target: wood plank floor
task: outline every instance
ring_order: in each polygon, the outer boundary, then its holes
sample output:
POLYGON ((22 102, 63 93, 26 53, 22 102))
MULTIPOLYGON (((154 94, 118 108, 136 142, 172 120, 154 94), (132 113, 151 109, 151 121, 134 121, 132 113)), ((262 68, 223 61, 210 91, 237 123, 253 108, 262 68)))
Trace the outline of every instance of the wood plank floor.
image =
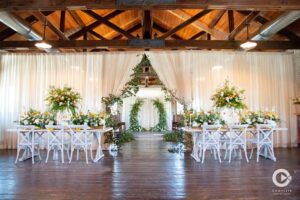
MULTIPOLYGON (((40 162, 32 165, 30 160, 14 164, 16 150, 0 150, 0 199, 120 199, 300 199, 300 152, 300 148, 286 149, 276 149, 277 162, 261 159, 258 164, 252 159, 249 164, 244 160, 235 159, 232 163, 224 162, 220 164, 208 154, 205 164, 196 163, 188 154, 174 154, 167 151, 171 144, 158 140, 139 139, 124 146, 121 153, 116 156, 105 153, 105 157, 97 163, 85 164, 83 155, 79 161, 74 161, 70 164, 62 164, 58 161, 51 161, 47 164, 40 162), (285 168, 292 174, 292 181, 285 191, 276 192, 276 188, 272 182, 272 173, 279 168, 285 168)), ((45 160, 45 150, 42 155, 45 160)))

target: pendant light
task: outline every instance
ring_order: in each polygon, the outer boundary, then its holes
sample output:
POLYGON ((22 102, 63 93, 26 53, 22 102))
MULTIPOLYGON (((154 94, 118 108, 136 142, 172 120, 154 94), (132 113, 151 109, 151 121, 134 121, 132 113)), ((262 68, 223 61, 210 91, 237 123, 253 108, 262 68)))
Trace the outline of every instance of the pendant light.
POLYGON ((247 21, 246 24, 247 34, 246 32, 247 36, 247 41, 241 44, 240 47, 245 50, 248 51, 246 50, 250 50, 256 47, 257 45, 257 43, 250 40, 249 39, 249 25, 250 25, 247 21))
POLYGON ((52 48, 52 45, 48 43, 45 41, 46 39, 45 40, 46 36, 45 38, 46 34, 46 28, 48 21, 47 22, 47 17, 45 17, 44 28, 43 37, 42 41, 39 42, 35 44, 35 46, 41 49, 48 49, 52 48))

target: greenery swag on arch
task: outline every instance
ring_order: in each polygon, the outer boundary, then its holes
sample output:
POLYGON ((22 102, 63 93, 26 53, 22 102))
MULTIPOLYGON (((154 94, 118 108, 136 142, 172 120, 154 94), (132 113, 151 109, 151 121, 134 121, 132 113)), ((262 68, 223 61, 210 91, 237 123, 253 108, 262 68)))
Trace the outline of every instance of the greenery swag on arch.
MULTIPOLYGON (((155 99, 153 100, 152 101, 154 106, 157 108, 159 116, 159 121, 155 126, 151 128, 151 131, 166 131, 168 130, 167 121, 167 116, 165 108, 163 102, 162 103, 159 99, 155 99)), ((138 114, 142 105, 143 105, 144 101, 141 99, 137 99, 135 103, 132 106, 130 113, 130 125, 129 130, 136 132, 141 131, 143 130, 138 121, 138 114)))

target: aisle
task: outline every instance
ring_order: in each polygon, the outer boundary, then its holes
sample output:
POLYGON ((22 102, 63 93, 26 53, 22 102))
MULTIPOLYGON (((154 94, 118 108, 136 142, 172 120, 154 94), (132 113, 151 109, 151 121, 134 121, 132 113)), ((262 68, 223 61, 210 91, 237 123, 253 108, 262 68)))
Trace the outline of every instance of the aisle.
MULTIPOLYGON (((235 160, 229 165, 227 161, 220 164, 213 159, 209 157, 204 164, 196 163, 187 153, 182 155, 170 153, 166 150, 172 145, 161 140, 159 136, 149 135, 150 139, 141 135, 134 141, 125 145, 120 153, 115 157, 106 152, 104 157, 100 162, 86 165, 82 155, 79 161, 74 161, 70 164, 62 164, 57 161, 51 161, 47 164, 40 162, 32 165, 30 160, 14 165, 16 150, 0 150, 0 199, 86 199, 182 199, 186 198, 191 199, 229 199, 234 192, 235 199, 249 198, 254 200, 258 197, 275 199, 276 196, 271 193, 274 188, 271 178, 274 170, 283 167, 292 172, 300 167, 299 149, 276 149, 278 161, 274 162, 262 159, 259 164, 252 160, 248 164, 244 161, 235 160)), ((300 182, 300 172, 292 174, 294 183, 300 182)), ((296 199, 296 195, 300 192, 299 188, 295 188, 293 192, 289 197, 296 199)), ((41 156, 45 159, 45 150, 41 156)), ((281 195, 276 198, 282 199, 281 195)))

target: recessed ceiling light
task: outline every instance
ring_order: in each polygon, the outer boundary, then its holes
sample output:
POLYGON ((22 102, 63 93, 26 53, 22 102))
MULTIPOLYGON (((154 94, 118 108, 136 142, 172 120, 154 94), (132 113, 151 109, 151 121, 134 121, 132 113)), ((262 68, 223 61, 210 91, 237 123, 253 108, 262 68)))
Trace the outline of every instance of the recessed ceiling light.
POLYGON ((52 45, 45 42, 39 42, 34 45, 37 47, 43 49, 48 49, 52 48, 52 45))
POLYGON ((248 41, 246 42, 241 44, 240 47, 244 49, 245 50, 250 50, 256 47, 257 45, 257 43, 256 42, 248 41))

